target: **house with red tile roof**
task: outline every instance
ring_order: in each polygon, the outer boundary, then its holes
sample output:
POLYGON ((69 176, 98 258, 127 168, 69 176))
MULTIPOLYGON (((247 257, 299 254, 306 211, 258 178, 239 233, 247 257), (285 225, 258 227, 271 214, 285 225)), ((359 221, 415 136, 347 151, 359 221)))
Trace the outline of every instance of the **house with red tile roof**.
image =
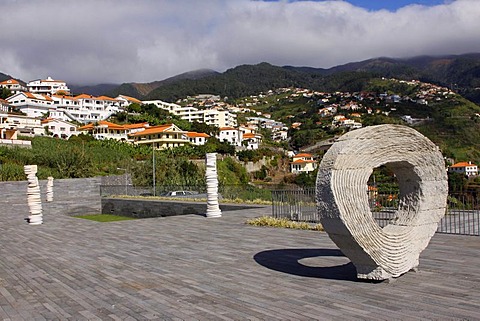
POLYGON ((119 102, 121 108, 124 109, 133 103, 142 104, 142 101, 133 97, 128 96, 124 95, 120 95, 116 97, 115 100, 119 102))
POLYGON ((46 133, 50 136, 58 138, 67 139, 73 135, 77 135, 80 133, 77 129, 77 126, 74 124, 60 119, 48 118, 41 121, 41 125, 46 129, 46 133))
POLYGON ((241 146, 242 138, 243 140, 243 132, 233 127, 221 127, 219 130, 217 137, 219 141, 229 143, 230 145, 237 146, 241 146))
POLYGON ((29 117, 40 118, 48 114, 49 109, 54 107, 54 101, 50 96, 39 94, 27 92, 19 92, 7 98, 6 101, 12 106, 19 110, 25 114, 29 117))
POLYGON ((249 133, 244 133, 242 139, 242 145, 246 147, 247 150, 254 150, 258 149, 262 140, 262 136, 261 134, 249 133))
POLYGON ((470 162, 459 162, 453 165, 448 167, 448 172, 453 173, 457 173, 462 174, 468 177, 473 176, 477 176, 478 174, 478 169, 477 165, 476 165, 469 161, 470 162))
POLYGON ((186 136, 192 145, 201 146, 199 145, 204 145, 210 137, 209 135, 205 133, 191 132, 187 132, 186 136))
POLYGON ((318 167, 318 165, 314 158, 312 154, 304 153, 301 153, 297 154, 292 157, 292 161, 290 164, 291 172, 296 174, 312 172, 313 171, 318 167))
POLYGON ((103 120, 96 123, 90 123, 84 126, 78 128, 79 131, 88 132, 96 139, 102 140, 107 139, 112 139, 122 141, 133 141, 129 135, 137 133, 145 130, 149 127, 148 123, 142 123, 123 125, 117 124, 103 120))
POLYGON ((0 88, 5 88, 9 90, 13 94, 24 91, 27 91, 27 88, 21 83, 17 80, 12 78, 13 79, 10 79, 0 82, 0 88))
POLYGON ((182 130, 174 124, 164 124, 166 125, 152 126, 141 131, 128 135, 133 140, 134 144, 151 146, 156 149, 165 149, 177 147, 187 145, 191 143, 187 137, 187 132, 182 130))

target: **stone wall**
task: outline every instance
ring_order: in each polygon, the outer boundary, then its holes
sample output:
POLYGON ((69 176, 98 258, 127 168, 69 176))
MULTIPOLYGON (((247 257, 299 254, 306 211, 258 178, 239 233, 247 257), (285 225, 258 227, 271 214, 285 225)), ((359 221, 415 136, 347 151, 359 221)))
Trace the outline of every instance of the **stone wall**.
MULTIPOLYGON (((207 208, 206 202, 176 201, 163 200, 141 199, 113 198, 102 198, 102 213, 140 218, 161 217, 192 214, 205 215, 207 208)), ((250 208, 255 208, 259 207, 254 205, 220 204, 220 208, 223 212, 228 211, 240 210, 250 208)))
MULTIPOLYGON (((46 204, 46 194, 47 180, 41 180, 39 181, 42 198, 42 205, 52 213, 57 213, 69 215, 90 214, 100 213, 101 208, 100 189, 102 182, 102 177, 96 177, 94 178, 62 179, 54 179, 53 194, 53 202, 46 204)), ((0 204, 18 204, 19 206, 27 204, 27 181, 17 181, 15 182, 0 182, 0 191, 1 193, 0 204)))

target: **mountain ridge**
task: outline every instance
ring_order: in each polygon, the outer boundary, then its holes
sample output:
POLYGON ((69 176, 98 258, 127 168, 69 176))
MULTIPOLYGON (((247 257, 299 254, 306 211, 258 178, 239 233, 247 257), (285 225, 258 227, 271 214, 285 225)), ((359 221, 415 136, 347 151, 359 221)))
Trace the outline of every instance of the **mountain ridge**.
MULTIPOLYGON (((311 89, 324 91, 333 90, 358 91, 363 89, 366 79, 376 77, 396 78, 406 80, 418 79, 424 82, 429 82, 453 88, 465 97, 480 104, 480 53, 470 53, 459 55, 441 55, 431 56, 427 55, 401 58, 380 57, 349 63, 328 68, 319 68, 304 66, 276 66, 264 61, 255 65, 244 64, 220 72, 210 69, 200 69, 187 72, 161 80, 144 83, 103 84, 88 86, 81 86, 71 85, 72 91, 76 93, 85 93, 95 95, 106 95, 115 97, 121 94, 144 100, 159 99, 172 102, 190 95, 194 95, 202 93, 210 93, 235 99, 268 90, 281 87, 303 87, 311 89)), ((0 82, 13 77, 0 72, 0 82)))

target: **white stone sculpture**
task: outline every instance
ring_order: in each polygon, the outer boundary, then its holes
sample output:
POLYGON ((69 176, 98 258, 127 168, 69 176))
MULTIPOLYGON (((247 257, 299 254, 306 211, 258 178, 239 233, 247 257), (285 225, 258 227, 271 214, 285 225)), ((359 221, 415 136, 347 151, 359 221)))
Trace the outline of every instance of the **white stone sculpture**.
POLYGON ((27 176, 28 185, 27 192, 27 200, 30 214, 27 221, 31 225, 39 225, 43 223, 42 208, 40 189, 37 176, 36 178, 37 169, 37 165, 24 165, 24 171, 27 176))
POLYGON ((47 186, 46 197, 46 201, 48 202, 52 202, 53 200, 53 177, 48 177, 47 186))
POLYGON ((445 214, 448 190, 447 177, 443 157, 437 146, 412 128, 398 125, 378 125, 355 130, 343 135, 326 153, 320 165, 317 180, 317 206, 323 227, 330 237, 355 266, 358 278, 383 280, 398 276, 418 267, 420 254, 426 247, 437 229, 438 223, 445 214), (384 165, 396 174, 400 190, 400 204, 395 214, 395 219, 382 229, 375 221, 369 207, 367 182, 374 168, 384 165))
POLYGON ((207 206, 206 217, 212 218, 217 217, 221 217, 222 213, 219 207, 218 198, 218 180, 216 164, 216 153, 206 153, 206 174, 207 196, 207 206))

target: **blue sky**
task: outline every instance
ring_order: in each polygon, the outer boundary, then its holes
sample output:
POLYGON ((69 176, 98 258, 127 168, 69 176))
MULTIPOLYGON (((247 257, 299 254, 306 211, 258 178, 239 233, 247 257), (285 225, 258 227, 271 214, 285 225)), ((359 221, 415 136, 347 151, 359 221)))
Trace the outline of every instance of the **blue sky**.
POLYGON ((442 4, 448 2, 444 0, 384 0, 386 1, 378 0, 348 0, 351 4, 371 10, 375 10, 386 9, 392 11, 394 11, 405 6, 413 4, 417 4, 426 6, 430 6, 442 4))
POLYGON ((80 1, 48 0, 23 1, 17 0, 0 0, 0 49, 0 72, 28 81, 49 76, 75 84, 89 84, 157 81, 193 70, 207 68, 221 72, 239 65, 266 62, 280 66, 288 65, 326 68, 377 57, 409 57, 421 55, 447 55, 480 52, 480 0, 393 0, 303 1, 283 0, 273 1, 251 0, 84 0, 80 1))
MULTIPOLYGON (((453 1, 449 0, 382 0, 336 0, 339 1, 345 1, 350 3, 355 6, 364 8, 370 10, 380 10, 385 9, 391 11, 396 11, 396 10, 409 5, 416 4, 426 6, 433 6, 448 3, 453 1)), ((333 1, 331 0, 312 0, 317 2, 328 1, 333 1)), ((298 2, 304 0, 291 0, 288 2, 298 2)), ((277 2, 280 0, 265 0, 272 2, 277 2)))

